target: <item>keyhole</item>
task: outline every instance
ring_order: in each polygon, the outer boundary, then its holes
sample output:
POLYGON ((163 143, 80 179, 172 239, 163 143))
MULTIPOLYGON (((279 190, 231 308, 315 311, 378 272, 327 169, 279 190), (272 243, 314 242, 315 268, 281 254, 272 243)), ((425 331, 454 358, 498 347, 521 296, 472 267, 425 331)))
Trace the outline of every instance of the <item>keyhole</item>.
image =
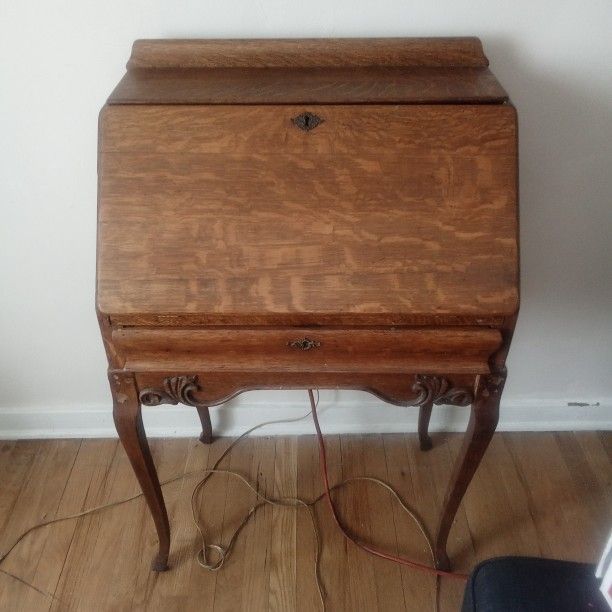
POLYGON ((321 123, 323 122, 323 119, 316 115, 309 112, 305 112, 292 119, 292 121, 298 128, 307 132, 317 127, 321 123))

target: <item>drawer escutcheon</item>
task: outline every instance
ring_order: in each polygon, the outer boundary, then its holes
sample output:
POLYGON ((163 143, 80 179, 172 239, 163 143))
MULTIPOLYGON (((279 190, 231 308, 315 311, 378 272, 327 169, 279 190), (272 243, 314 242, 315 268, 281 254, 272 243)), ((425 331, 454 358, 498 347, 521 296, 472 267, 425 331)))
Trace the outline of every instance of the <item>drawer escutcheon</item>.
POLYGON ((304 337, 289 342, 288 345, 293 348, 305 351, 321 347, 321 342, 304 337))
POLYGON ((307 132, 314 129, 325 120, 313 113, 308 112, 304 112, 297 116, 292 119, 293 124, 300 129, 307 132))

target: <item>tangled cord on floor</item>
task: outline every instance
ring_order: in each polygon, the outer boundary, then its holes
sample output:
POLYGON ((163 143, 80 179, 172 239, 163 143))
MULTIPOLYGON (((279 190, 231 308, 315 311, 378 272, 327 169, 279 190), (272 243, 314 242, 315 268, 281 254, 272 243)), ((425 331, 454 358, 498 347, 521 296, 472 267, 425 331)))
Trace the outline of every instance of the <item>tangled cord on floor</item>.
MULTIPOLYGON (((361 481, 373 483, 387 490, 405 513, 411 517, 425 538, 435 567, 435 557, 431 540, 420 518, 402 499, 392 486, 382 480, 371 477, 352 477, 330 487, 327 466, 326 451, 317 413, 319 397, 315 400, 313 390, 308 390, 311 411, 298 418, 276 420, 261 423, 247 430, 232 442, 216 461, 212 468, 191 471, 159 483, 163 486, 202 472, 204 477, 194 487, 191 498, 192 519, 201 539, 201 547, 196 556, 198 564, 209 571, 219 571, 228 558, 241 531, 260 508, 267 505, 297 509, 302 508, 308 510, 316 541, 314 573, 322 609, 326 611, 326 597, 320 569, 321 540, 314 510, 315 505, 323 498, 327 500, 334 522, 346 539, 369 554, 436 576, 435 609, 438 609, 439 578, 443 576, 466 580, 467 574, 442 571, 430 566, 388 553, 358 539, 347 530, 340 518, 331 495, 332 491, 342 488, 349 484, 361 481), (275 498, 264 495, 244 476, 232 470, 219 469, 220 463, 238 443, 254 431, 269 425, 296 422, 312 416, 318 441, 321 473, 325 491, 313 500, 307 501, 297 497, 283 497, 275 498), (251 508, 231 536, 227 545, 207 543, 204 527, 200 519, 199 503, 201 491, 213 474, 225 474, 239 480, 261 500, 251 508), (210 552, 217 556, 214 561, 210 561, 210 552)), ((27 535, 40 528, 64 521, 78 518, 129 502, 142 497, 141 493, 125 499, 97 506, 81 512, 38 523, 20 534, 4 554, 0 554, 0 566, 14 549, 27 535)), ((0 568, 0 572, 30 587, 39 593, 55 600, 55 596, 0 568)))

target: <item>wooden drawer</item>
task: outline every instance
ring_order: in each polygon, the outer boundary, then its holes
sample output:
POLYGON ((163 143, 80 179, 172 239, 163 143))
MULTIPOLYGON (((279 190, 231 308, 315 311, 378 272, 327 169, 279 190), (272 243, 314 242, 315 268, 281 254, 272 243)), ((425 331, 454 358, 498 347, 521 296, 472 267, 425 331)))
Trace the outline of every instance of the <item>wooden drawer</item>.
POLYGON ((355 372, 484 373, 489 372, 488 359, 501 345, 501 335, 498 330, 477 328, 414 329, 164 329, 122 328, 113 331, 112 341, 126 368, 138 371, 190 370, 213 371, 265 371, 355 372))

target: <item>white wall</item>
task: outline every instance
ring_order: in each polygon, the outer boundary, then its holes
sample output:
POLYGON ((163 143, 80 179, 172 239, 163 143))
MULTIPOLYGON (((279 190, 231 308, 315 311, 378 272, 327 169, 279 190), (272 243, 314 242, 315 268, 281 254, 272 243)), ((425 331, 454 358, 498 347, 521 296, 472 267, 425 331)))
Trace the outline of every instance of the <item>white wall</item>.
MULTIPOLYGON (((105 375, 105 362, 94 313, 94 276, 97 112, 122 73, 134 39, 145 37, 244 37, 480 35, 493 68, 520 111, 522 256, 522 310, 510 359, 502 422, 508 427, 610 426, 612 406, 612 97, 612 2, 608 0, 476 0, 379 0, 375 2, 312 0, 307 3, 294 0, 142 1, 33 1, 1 0, 0 15, 0 436, 110 432, 110 404, 105 375), (565 405, 575 401, 602 404, 576 413, 565 405)), ((415 413, 410 412, 399 424, 395 408, 370 413, 356 412, 349 428, 412 427, 415 413)), ((245 395, 237 404, 270 403, 280 414, 284 402, 305 403, 302 395, 274 393, 245 395)), ((363 394, 327 394, 346 408, 366 400, 363 394)), ((225 414, 223 425, 241 427, 247 413, 239 410, 225 414)), ((156 432, 172 431, 160 415, 156 432)), ((185 428, 195 428, 195 416, 186 415, 185 428)), ((340 420, 328 416, 328 427, 340 427, 340 420)))

